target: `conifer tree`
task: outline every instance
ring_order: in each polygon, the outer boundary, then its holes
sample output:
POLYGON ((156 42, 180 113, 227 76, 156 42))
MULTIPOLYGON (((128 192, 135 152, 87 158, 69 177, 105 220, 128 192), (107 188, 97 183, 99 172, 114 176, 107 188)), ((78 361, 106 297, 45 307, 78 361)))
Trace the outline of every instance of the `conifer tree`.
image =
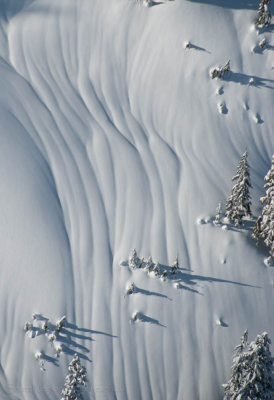
POLYGON ((160 275, 160 267, 159 262, 157 262, 154 267, 153 270, 153 271, 156 276, 159 275, 160 275))
POLYGON ((136 268, 138 265, 138 259, 136 249, 133 249, 132 253, 130 254, 129 261, 129 266, 132 268, 136 268))
POLYGON ((253 232, 253 236, 259 239, 264 240, 266 246, 270 248, 270 254, 274 259, 274 154, 272 157, 272 164, 270 169, 264 179, 266 183, 265 183, 264 187, 266 190, 265 196, 261 197, 260 201, 264 206, 262 210, 261 214, 257 220, 253 232))
POLYGON ((213 222, 216 226, 217 225, 221 224, 222 210, 222 204, 223 203, 219 202, 218 207, 216 209, 216 213, 215 218, 213 222))
POLYGON ((226 203, 226 217, 233 221, 235 225, 241 224, 243 216, 251 216, 251 202, 250 198, 249 189, 252 187, 250 181, 249 166, 247 160, 247 151, 245 151, 241 158, 237 169, 237 173, 232 179, 232 181, 237 181, 235 185, 233 186, 231 194, 226 203))
POLYGON ((247 347, 247 330, 242 338, 241 345, 236 347, 233 359, 232 375, 228 383, 224 387, 224 400, 269 400, 273 399, 274 390, 273 379, 273 367, 271 354, 269 349, 271 342, 266 331, 260 335, 247 347))
POLYGON ((146 261, 145 267, 145 271, 150 272, 151 272, 153 268, 153 264, 151 256, 150 255, 146 261))
POLYGON ((270 1, 271 0, 261 0, 258 11, 258 17, 256 23, 259 26, 266 26, 270 24, 271 18, 271 14, 268 8, 270 1))
POLYGON ((175 274, 179 269, 178 257, 176 257, 175 261, 171 267, 171 274, 175 274))
POLYGON ((62 391, 62 396, 61 400, 82 400, 83 398, 79 387, 80 385, 84 386, 86 383, 86 369, 81 366, 80 359, 76 353, 73 358, 68 367, 69 373, 66 378, 64 388, 62 391))

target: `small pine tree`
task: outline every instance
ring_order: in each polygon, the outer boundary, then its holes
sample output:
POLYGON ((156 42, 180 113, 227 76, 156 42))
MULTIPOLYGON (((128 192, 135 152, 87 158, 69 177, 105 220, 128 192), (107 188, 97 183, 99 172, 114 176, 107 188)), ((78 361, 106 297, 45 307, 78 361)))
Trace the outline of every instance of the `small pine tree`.
POLYGON ((153 270, 153 271, 156 276, 160 275, 160 267, 159 262, 157 262, 154 267, 153 270))
POLYGON ((272 164, 270 169, 264 179, 266 183, 265 182, 264 188, 266 189, 266 193, 264 197, 261 197, 260 201, 264 206, 261 214, 257 220, 253 232, 253 236, 259 239, 264 240, 266 246, 270 248, 270 254, 274 259, 274 154, 272 157, 272 164))
POLYGON ((274 388, 273 379, 273 368, 271 354, 269 349, 271 342, 266 331, 260 335, 247 347, 247 330, 243 337, 240 345, 236 347, 233 359, 232 374, 228 384, 224 385, 224 400, 269 400, 273 399, 273 392, 274 388))
POLYGON ((79 386, 85 386, 86 382, 86 371, 85 367, 81 366, 80 359, 76 353, 73 358, 68 367, 69 374, 66 376, 64 388, 62 391, 62 396, 61 400, 82 400, 83 398, 79 386))
POLYGON ((146 261, 145 266, 145 271, 149 272, 153 270, 153 263, 150 255, 146 261))
POLYGON ((238 180, 232 189, 231 196, 227 199, 226 206, 226 216, 235 223, 235 225, 241 224, 243 216, 251 216, 251 202, 250 198, 249 189, 252 187, 250 181, 249 166, 247 162, 247 150, 241 158, 237 169, 237 173, 232 179, 232 181, 238 180))
POLYGON ((261 26, 266 26, 270 24, 271 18, 271 14, 268 8, 270 1, 271 0, 261 0, 258 11, 258 17, 256 23, 256 25, 261 26))
POLYGON ((132 268, 136 268, 138 265, 138 259, 136 249, 133 249, 132 253, 130 254, 129 261, 129 266, 132 268))
POLYGON ((217 225, 221 224, 222 210, 222 204, 223 203, 219 202, 218 207, 216 209, 216 213, 215 218, 213 222, 216 226, 217 225))
POLYGON ((171 269, 171 274, 175 274, 179 269, 178 257, 176 257, 175 261, 172 266, 171 269))

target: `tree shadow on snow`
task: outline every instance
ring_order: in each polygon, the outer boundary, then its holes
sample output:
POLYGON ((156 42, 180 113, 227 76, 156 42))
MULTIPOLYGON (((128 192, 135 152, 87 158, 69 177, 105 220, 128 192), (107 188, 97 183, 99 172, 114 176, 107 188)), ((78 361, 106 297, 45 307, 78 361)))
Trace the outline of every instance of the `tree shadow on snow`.
MULTIPOLYGON (((201 275, 192 274, 186 273, 178 272, 175 274, 171 275, 170 279, 175 281, 179 283, 184 289, 183 283, 188 285, 191 286, 197 285, 198 282, 221 283, 236 285, 246 287, 255 287, 255 286, 248 284, 247 284, 240 282, 229 280, 207 276, 201 275)), ((196 291, 194 291, 198 293, 200 292, 196 291)))
POLYGON ((222 226, 226 226, 228 231, 229 230, 245 234, 245 238, 248 243, 252 248, 256 247, 256 248, 261 255, 266 258, 269 257, 269 249, 264 243, 262 240, 258 241, 257 239, 252 236, 253 229, 258 218, 258 217, 253 216, 248 219, 243 220, 241 225, 239 225, 235 226, 234 224, 226 222, 227 223, 222 224, 222 226))
POLYGON ((171 299, 167 296, 163 294, 156 292, 151 291, 139 288, 140 287, 135 286, 135 290, 134 293, 138 293, 149 296, 154 296, 164 298, 169 300, 172 301, 172 299, 171 299))
POLYGON ((151 324, 160 326, 166 328, 166 326, 162 324, 156 319, 150 317, 142 313, 138 313, 138 318, 137 320, 142 322, 151 324))
POLYGON ((205 52, 209 54, 211 54, 211 52, 204 48, 191 43, 188 44, 189 48, 190 49, 191 49, 199 51, 205 52))
MULTIPOLYGON (((259 27, 257 28, 259 33, 259 34, 270 33, 274 32, 274 24, 269 24, 269 25, 261 27, 259 27)), ((274 11, 274 10, 272 10, 272 14, 274 11)))
POLYGON ((234 9, 241 9, 256 10, 258 9, 259 1, 257 0, 229 0, 231 1, 225 0, 187 0, 194 3, 204 3, 220 7, 234 9))
POLYGON ((164 4, 164 2, 161 2, 151 1, 149 5, 149 7, 151 7, 164 4))
POLYGON ((46 354, 43 354, 41 358, 42 361, 52 363, 50 364, 54 364, 53 365, 58 367, 59 365, 58 359, 55 358, 46 354))
POLYGON ((241 73, 231 71, 221 79, 224 81, 238 83, 242 85, 246 85, 252 87, 274 89, 274 80, 265 78, 263 78, 256 76, 249 75, 241 73), (251 84, 249 79, 253 79, 253 83, 251 84))
MULTIPOLYGON (((75 330, 79 330, 77 331, 93 334, 98 334, 106 336, 113 338, 118 338, 118 336, 113 335, 109 333, 103 331, 95 330, 84 328, 80 328, 75 325, 75 324, 68 322, 66 324, 66 328, 69 328, 75 330)), ((95 340, 91 338, 90 338, 90 340, 95 340)))

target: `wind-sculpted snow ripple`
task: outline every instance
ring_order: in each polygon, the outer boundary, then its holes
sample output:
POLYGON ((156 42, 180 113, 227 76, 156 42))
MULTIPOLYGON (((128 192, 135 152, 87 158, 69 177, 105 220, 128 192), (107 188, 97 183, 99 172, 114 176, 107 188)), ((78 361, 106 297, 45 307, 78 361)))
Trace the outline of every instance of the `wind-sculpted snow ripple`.
MULTIPOLYGON (((161 399, 214 400, 221 397, 221 385, 228 377, 232 350, 246 327, 255 334, 259 328, 274 333, 273 321, 269 319, 272 294, 268 274, 260 268, 261 256, 240 233, 230 228, 226 231, 213 226, 212 217, 219 200, 225 201, 240 154, 248 147, 252 169, 258 168, 253 183, 254 199, 259 198, 264 172, 273 150, 273 116, 270 109, 272 90, 268 87, 250 87, 236 80, 236 73, 249 75, 252 61, 254 75, 271 81, 270 73, 247 49, 250 41, 255 40, 246 21, 244 37, 239 37, 247 10, 233 10, 189 2, 159 2, 147 8, 125 0, 78 1, 68 0, 33 0, 4 11, 10 16, 0 21, 0 134, 1 230, 1 327, 0 390, 2 400, 45 400, 59 397, 72 353, 76 351, 88 370, 88 385, 84 393, 85 399, 161 399), (39 338, 24 341, 23 325, 31 315, 38 312, 55 320, 65 314, 76 331, 70 331, 72 347, 66 347, 55 365, 48 353, 52 348, 44 342, 38 349, 39 338), (133 248, 144 258, 149 257, 168 267, 178 255, 180 267, 180 285, 175 289, 176 278, 162 280, 147 274, 141 269, 131 270, 125 261, 133 248), (225 81, 211 81, 208 70, 231 55, 232 75, 225 81), (48 356, 43 373, 33 355, 41 349, 48 356), (218 112, 218 96, 224 96, 229 111, 226 115, 218 112), (125 294, 127 285, 133 281, 140 290, 130 296, 125 294), (251 113, 261 114, 263 123, 255 124, 251 113), (216 38, 216 29, 227 43, 223 47, 216 38), (193 40, 191 49, 183 49, 183 40, 193 40), (194 17, 198 27, 194 33, 191 21, 194 17), (243 111, 242 105, 248 103, 251 109, 243 111), (206 223, 196 225, 197 218, 206 223)), ((264 55, 268 66, 270 55, 264 55)))

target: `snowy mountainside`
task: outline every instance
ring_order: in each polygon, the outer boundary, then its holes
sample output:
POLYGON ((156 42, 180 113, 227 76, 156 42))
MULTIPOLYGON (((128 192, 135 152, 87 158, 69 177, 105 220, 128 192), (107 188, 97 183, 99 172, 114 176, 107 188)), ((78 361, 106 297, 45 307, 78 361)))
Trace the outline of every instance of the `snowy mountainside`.
POLYGON ((248 328, 250 340, 265 330, 274 341, 273 298, 274 269, 263 264, 267 251, 257 247, 251 237, 251 222, 246 222, 243 228, 229 227, 226 231, 214 226, 211 219, 220 200, 224 203, 231 190, 232 182, 240 156, 247 149, 251 175, 253 212, 256 217, 261 207, 258 199, 263 195, 263 178, 270 166, 274 147, 274 57, 273 23, 267 28, 254 29, 258 2, 241 0, 228 2, 219 0, 154 2, 150 8, 131 0, 31 0, 0 0, 0 100, 1 264, 0 297, 1 310, 0 397, 4 400, 38 400, 59 399, 69 363, 76 351, 88 372, 88 384, 84 393, 84 399, 114 399, 217 400, 222 398, 222 384, 229 379, 232 353, 244 330, 248 328), (175 289, 173 280, 162 281, 124 263, 134 247, 139 255, 167 266, 179 257, 181 288, 175 289), (56 347, 40 329, 45 317, 53 323, 65 314, 69 322, 58 339, 63 348, 59 355, 56 347), (222 79, 210 79, 210 69, 225 64, 230 59, 231 73, 222 79), (35 313, 40 315, 34 321, 34 335, 24 332, 23 326, 35 313), (132 281, 138 290, 130 296, 124 294, 132 281), (258 44, 265 37, 268 45, 263 51, 258 44), (142 316, 137 322, 131 319, 136 311, 142 316), (42 359, 35 359, 38 350, 43 354, 42 359))

